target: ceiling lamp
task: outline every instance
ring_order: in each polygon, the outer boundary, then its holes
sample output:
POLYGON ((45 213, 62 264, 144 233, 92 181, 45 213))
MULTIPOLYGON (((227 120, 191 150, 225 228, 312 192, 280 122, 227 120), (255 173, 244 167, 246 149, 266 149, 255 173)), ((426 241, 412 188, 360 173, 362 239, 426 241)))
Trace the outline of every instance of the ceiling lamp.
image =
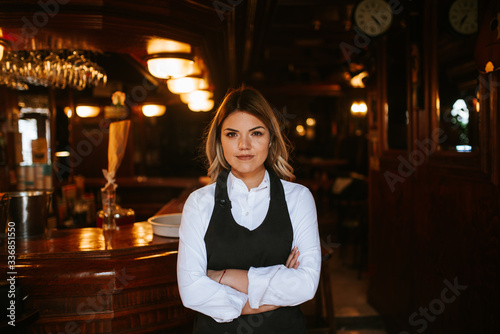
POLYGON ((142 106, 142 110, 143 114, 147 117, 157 117, 161 116, 165 113, 166 109, 166 106, 162 105, 152 104, 146 104, 142 106))
POLYGON ((192 49, 190 44, 174 40, 168 39, 158 38, 154 38, 149 40, 147 46, 147 50, 148 54, 153 54, 165 52, 190 53, 192 49))
POLYGON ((0 30, 0 61, 1 61, 3 57, 4 51, 7 47, 9 44, 10 43, 6 40, 2 38, 3 34, 1 28, 0 30))
POLYGON ((194 63, 193 56, 188 53, 176 53, 164 52, 153 54, 148 56, 147 61, 148 69, 151 74, 157 78, 166 79, 184 77, 194 72, 194 63))
POLYGON ((188 103, 188 108, 193 111, 196 112, 202 111, 203 112, 209 111, 213 109, 214 105, 214 100, 212 99, 208 99, 204 100, 200 100, 192 101, 188 103))
POLYGON ((207 90, 198 89, 193 91, 189 93, 186 93, 180 94, 180 98, 183 103, 188 104, 193 101, 198 101, 211 99, 213 95, 211 91, 207 90))
POLYGON ((76 113, 79 117, 83 118, 87 118, 94 117, 98 116, 100 112, 100 107, 96 106, 84 105, 80 105, 76 107, 76 113))
POLYGON ((175 94, 180 94, 193 92, 193 91, 198 89, 203 83, 204 79, 202 77, 192 76, 185 76, 187 77, 175 78, 171 79, 167 81, 167 86, 170 91, 175 94))

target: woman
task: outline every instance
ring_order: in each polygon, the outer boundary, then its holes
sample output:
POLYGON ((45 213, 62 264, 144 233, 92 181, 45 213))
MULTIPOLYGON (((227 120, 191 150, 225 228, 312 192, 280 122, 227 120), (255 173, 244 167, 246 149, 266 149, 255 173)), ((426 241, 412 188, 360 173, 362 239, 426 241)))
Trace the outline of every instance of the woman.
POLYGON ((194 333, 306 333, 305 320, 299 308, 300 304, 314 297, 318 285, 321 263, 321 254, 314 199, 306 187, 291 182, 294 178, 293 169, 288 163, 288 148, 276 114, 261 94, 253 89, 245 87, 228 92, 210 125, 206 140, 206 153, 209 163, 208 174, 212 183, 193 192, 186 201, 182 215, 177 270, 179 290, 184 305, 198 312, 194 323, 194 333))

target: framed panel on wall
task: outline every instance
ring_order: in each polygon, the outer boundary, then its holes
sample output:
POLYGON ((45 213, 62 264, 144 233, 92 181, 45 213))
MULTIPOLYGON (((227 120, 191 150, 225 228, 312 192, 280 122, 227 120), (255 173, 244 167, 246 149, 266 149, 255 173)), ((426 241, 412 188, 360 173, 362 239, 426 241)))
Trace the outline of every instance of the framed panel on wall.
POLYGON ((465 153, 479 150, 478 119, 478 73, 474 59, 474 48, 476 41, 478 29, 478 0, 446 0, 437 2, 437 18, 436 51, 437 79, 438 93, 436 101, 436 117, 439 127, 442 131, 439 143, 440 150, 465 153))
POLYGON ((475 48, 478 42, 479 28, 484 18, 486 6, 489 0, 426 0, 426 20, 430 23, 424 37, 428 46, 427 58, 429 65, 427 69, 429 76, 429 94, 428 105, 430 113, 429 134, 435 134, 432 138, 436 146, 436 152, 431 156, 430 163, 436 168, 445 168, 457 175, 490 178, 492 154, 489 139, 491 116, 481 87, 487 84, 478 69, 475 57, 475 48))

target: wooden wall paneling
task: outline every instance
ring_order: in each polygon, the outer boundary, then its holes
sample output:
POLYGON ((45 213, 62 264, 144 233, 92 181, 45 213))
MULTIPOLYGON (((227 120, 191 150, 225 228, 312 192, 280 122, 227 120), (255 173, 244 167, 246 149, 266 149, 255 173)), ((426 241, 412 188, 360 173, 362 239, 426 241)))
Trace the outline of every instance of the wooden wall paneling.
MULTIPOLYGON (((498 314, 486 310, 492 307, 492 296, 498 296, 498 287, 492 286, 500 275, 491 268, 498 267, 499 260, 498 241, 499 232, 498 221, 498 189, 490 183, 473 180, 458 180, 453 177, 444 177, 440 174, 434 173, 432 169, 427 171, 420 186, 421 195, 425 198, 416 215, 415 220, 417 224, 427 224, 427 230, 425 235, 417 225, 415 256, 414 270, 415 284, 415 312, 421 307, 428 307, 432 302, 435 311, 438 306, 441 294, 449 282, 467 286, 466 290, 460 290, 453 302, 444 303, 445 309, 436 317, 435 321, 429 321, 427 331, 434 333, 452 332, 463 333, 477 332, 490 333, 493 327, 489 315, 498 314)), ((415 328, 424 330, 421 324, 415 328)))
POLYGON ((413 265, 414 231, 412 198, 413 176, 408 177, 403 183, 398 183, 393 189, 389 185, 386 178, 386 173, 398 173, 400 153, 395 152, 390 154, 385 154, 381 161, 380 172, 371 171, 370 178, 370 252, 370 263, 371 273, 368 300, 384 318, 389 332, 396 332, 407 328, 407 317, 413 310, 413 265))
POLYGON ((383 36, 378 42, 375 46, 378 51, 377 54, 377 67, 378 71, 377 80, 378 95, 379 97, 377 106, 378 106, 379 117, 378 118, 379 122, 380 144, 381 152, 385 152, 388 148, 387 130, 388 122, 388 118, 387 91, 386 74, 387 68, 385 58, 386 60, 386 49, 387 41, 386 36, 383 36))
MULTIPOLYGON (((494 127, 493 129, 487 121, 491 116, 492 108, 490 96, 491 96, 491 85, 489 82, 490 75, 480 74, 479 77, 479 90, 478 88, 480 106, 479 117, 479 127, 480 131, 479 135, 479 139, 481 155, 481 171, 484 173, 489 175, 492 171, 492 160, 493 158, 489 152, 492 150, 491 145, 493 137, 492 130, 495 134, 494 127)), ((496 182, 492 179, 494 183, 496 182)))
POLYGON ((488 74, 488 90, 485 95, 485 98, 488 102, 483 104, 487 105, 487 112, 486 114, 488 118, 483 117, 483 122, 488 124, 487 134, 490 139, 488 144, 490 149, 491 154, 488 160, 486 156, 483 160, 490 161, 491 165, 490 172, 491 170, 491 181, 498 186, 500 182, 500 133, 499 129, 500 123, 500 116, 499 118, 500 107, 498 98, 500 82, 500 76, 497 71, 492 73, 488 74))
POLYGON ((418 84, 418 71, 415 67, 420 58, 414 59, 416 57, 415 50, 419 48, 418 42, 415 38, 415 34, 414 29, 417 29, 417 25, 415 19, 415 15, 408 15, 408 21, 406 31, 406 38, 405 42, 407 59, 406 63, 407 83, 407 103, 408 118, 407 143, 408 151, 411 151, 415 149, 414 144, 414 138, 416 138, 416 127, 414 121, 415 115, 418 111, 418 99, 415 90, 418 84))
POLYGON ((437 38, 436 34, 437 28, 437 4, 433 1, 426 1, 426 12, 425 10, 427 24, 422 32, 426 38, 425 37, 427 47, 426 60, 428 65, 426 68, 428 80, 427 84, 428 94, 427 92, 428 99, 426 105, 429 117, 427 124, 423 125, 427 127, 426 132, 426 138, 430 139, 434 141, 431 134, 433 129, 439 129, 439 116, 436 109, 436 104, 438 100, 438 87, 437 58, 434 56, 437 51, 437 38))
MULTIPOLYGON (((370 282, 368 294, 368 300, 387 321, 388 331, 399 331, 407 328, 407 316, 412 308, 414 298, 412 289, 413 285, 413 255, 412 250, 414 231, 412 198, 413 194, 412 190, 415 176, 411 164, 408 159, 410 150, 389 150, 388 135, 388 107, 387 96, 388 92, 387 83, 387 39, 385 35, 375 42, 377 53, 377 78, 374 96, 377 115, 376 130, 380 139, 379 143, 380 161, 379 169, 370 168, 369 186, 370 248, 370 282)), ((408 34, 401 46, 405 48, 405 52, 409 55, 408 40, 408 34)), ((411 143, 416 131, 408 131, 408 143, 411 143)), ((409 70, 411 64, 407 64, 403 70, 409 70)), ((409 114, 410 118, 414 115, 413 110, 409 114)), ((411 86, 406 82, 409 92, 411 86)))

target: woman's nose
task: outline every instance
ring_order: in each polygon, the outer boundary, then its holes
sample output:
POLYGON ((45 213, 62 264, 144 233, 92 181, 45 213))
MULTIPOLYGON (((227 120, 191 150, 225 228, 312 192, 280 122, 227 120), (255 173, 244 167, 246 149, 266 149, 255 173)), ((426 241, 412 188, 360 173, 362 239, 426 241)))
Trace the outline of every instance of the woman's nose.
POLYGON ((246 149, 250 148, 250 143, 248 139, 249 138, 247 138, 243 136, 243 138, 242 136, 239 142, 239 149, 246 149))

